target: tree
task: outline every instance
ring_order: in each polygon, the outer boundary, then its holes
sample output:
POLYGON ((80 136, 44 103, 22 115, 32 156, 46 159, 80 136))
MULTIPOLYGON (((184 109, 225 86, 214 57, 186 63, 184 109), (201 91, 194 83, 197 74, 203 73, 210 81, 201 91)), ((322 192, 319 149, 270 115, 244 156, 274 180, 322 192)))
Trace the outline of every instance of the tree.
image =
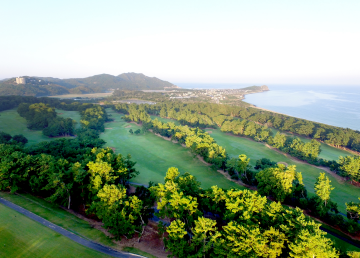
MULTIPOLYGON (((350 202, 351 203, 346 203, 347 217, 353 220, 357 221, 359 220, 360 212, 360 203, 350 202)), ((359 199, 360 201, 360 198, 359 199)))
POLYGON ((261 171, 255 176, 259 183, 258 188, 259 193, 266 196, 271 195, 278 201, 283 202, 285 198, 291 195, 294 189, 294 184, 298 181, 303 185, 301 173, 296 171, 296 166, 294 165, 286 167, 282 164, 278 164, 278 166, 274 168, 267 168, 261 171))
POLYGON ((189 245, 189 244, 184 238, 187 234, 188 233, 185 229, 185 223, 178 219, 172 221, 170 225, 167 227, 166 231, 169 235, 168 234, 168 238, 164 239, 164 243, 167 249, 176 257, 181 258, 185 258, 189 257, 190 252, 191 253, 192 249, 189 245))
POLYGON ((213 249, 219 240, 218 238, 222 236, 221 235, 216 226, 216 221, 207 218, 201 217, 199 217, 195 222, 195 226, 192 231, 194 235, 192 239, 192 243, 197 251, 196 257, 209 257, 212 252, 213 254, 214 250, 213 249))
POLYGON ((12 147, 0 144, 0 190, 9 190, 13 193, 17 191, 21 186, 21 184, 27 179, 24 177, 25 173, 24 169, 30 161, 30 156, 20 151, 19 151, 12 147), (7 155, 2 155, 5 154, 7 155))
POLYGON ((23 145, 25 145, 28 141, 28 139, 21 134, 19 135, 14 135, 12 139, 14 141, 23 145))
POLYGON ((247 172, 250 168, 249 164, 250 160, 245 154, 240 154, 242 155, 239 155, 238 159, 233 158, 227 161, 226 166, 228 171, 232 178, 237 179, 238 179, 238 175, 245 178, 247 180, 248 180, 247 176, 247 172))
POLYGON ((134 134, 135 133, 137 135, 138 135, 142 132, 140 131, 142 130, 139 129, 135 130, 134 134))
POLYGON ((344 174, 344 176, 348 176, 354 181, 359 181, 360 179, 360 157, 356 156, 348 156, 344 157, 340 156, 339 158, 338 165, 339 163, 339 168, 344 174))
POLYGON ((349 251, 348 253, 347 251, 347 255, 351 258, 360 258, 360 252, 353 251, 349 251))
POLYGON ((131 130, 130 128, 129 133, 133 134, 134 133, 132 129, 131 130))
POLYGON ((181 190, 177 182, 179 173, 177 168, 169 168, 166 174, 165 180, 165 184, 160 183, 156 186, 151 187, 150 190, 156 197, 156 200, 158 205, 157 207, 159 211, 159 217, 163 218, 178 219, 184 222, 186 226, 186 229, 190 229, 193 222, 199 215, 197 198, 189 195, 185 195, 181 190))
POLYGON ((221 253, 227 253, 227 257, 279 257, 282 253, 285 246, 285 241, 287 240, 285 234, 276 229, 271 227, 267 230, 262 231, 258 225, 251 226, 246 224, 242 225, 236 222, 230 222, 226 227, 225 225, 223 234, 225 238, 225 243, 218 248, 226 250, 221 253))
POLYGON ((2 132, 0 132, 0 144, 5 144, 9 142, 12 138, 13 137, 9 134, 2 132))
POLYGON ((250 158, 246 158, 248 157, 244 154, 240 154, 242 155, 239 155, 239 161, 237 165, 238 171, 241 172, 243 176, 247 177, 246 174, 247 170, 251 167, 249 166, 250 158))
POLYGON ((327 176, 325 176, 325 173, 320 173, 320 175, 317 179, 316 183, 315 184, 315 192, 318 197, 323 201, 325 206, 326 206, 328 201, 330 198, 330 194, 333 189, 335 189, 330 184, 331 182, 327 176))
POLYGON ((332 241, 329 239, 323 236, 327 233, 322 232, 319 228, 320 225, 317 225, 314 231, 311 231, 307 229, 302 229, 297 237, 294 242, 290 243, 289 246, 290 251, 289 256, 291 257, 302 258, 313 257, 322 258, 326 258, 339 257, 339 255, 335 248, 332 245, 332 241))
POLYGON ((281 132, 276 132, 278 133, 274 136, 276 137, 269 137, 268 141, 271 146, 279 149, 283 147, 284 147, 286 141, 286 137, 285 135, 280 133, 281 132))
POLYGON ((97 194, 98 200, 92 203, 92 209, 96 210, 96 214, 103 222, 105 227, 109 229, 109 232, 113 234, 116 239, 120 239, 122 235, 124 235, 131 238, 136 231, 141 236, 145 225, 144 219, 142 217, 142 211, 143 205, 141 200, 139 200, 137 196, 126 196, 126 187, 119 185, 120 186, 106 184, 97 194))
POLYGON ((272 161, 271 160, 266 158, 262 158, 262 159, 256 161, 256 166, 253 168, 257 170, 261 170, 271 167, 276 167, 277 165, 277 163, 272 161))
POLYGON ((69 170, 70 165, 68 161, 64 159, 60 159, 50 164, 51 168, 51 173, 49 173, 47 178, 48 184, 42 189, 46 190, 50 190, 53 194, 47 199, 52 202, 56 202, 62 204, 67 204, 68 209, 70 209, 71 203, 72 187, 73 189, 74 179, 71 168, 69 170))

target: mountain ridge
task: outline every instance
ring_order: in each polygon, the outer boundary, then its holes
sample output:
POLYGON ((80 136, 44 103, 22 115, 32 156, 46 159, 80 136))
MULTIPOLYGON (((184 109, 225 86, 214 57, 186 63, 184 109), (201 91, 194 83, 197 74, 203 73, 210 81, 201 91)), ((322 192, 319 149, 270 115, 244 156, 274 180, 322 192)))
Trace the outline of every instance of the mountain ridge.
POLYGON ((73 93, 77 94, 86 93, 95 93, 106 92, 117 89, 122 90, 161 90, 165 88, 178 88, 177 86, 169 82, 153 77, 149 77, 141 73, 123 73, 116 76, 104 74, 95 75, 83 78, 76 78, 62 79, 51 77, 23 76, 26 80, 26 84, 17 84, 14 78, 3 81, 0 82, 0 95, 14 95, 37 96, 59 95, 73 93))

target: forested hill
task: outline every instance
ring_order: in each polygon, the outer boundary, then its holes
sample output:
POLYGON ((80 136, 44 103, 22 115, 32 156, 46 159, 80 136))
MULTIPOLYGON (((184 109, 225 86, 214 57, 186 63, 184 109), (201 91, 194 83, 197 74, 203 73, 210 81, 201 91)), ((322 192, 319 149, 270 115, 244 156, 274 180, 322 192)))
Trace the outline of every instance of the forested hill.
POLYGON ((34 77, 24 76, 26 79, 26 84, 16 84, 15 78, 13 78, 0 82, 0 95, 11 95, 34 96, 40 96, 59 95, 72 93, 77 94, 85 93, 104 92, 115 89, 130 90, 162 90, 165 88, 174 88, 178 87, 169 82, 161 80, 155 77, 149 77, 139 73, 124 73, 116 76, 105 74, 97 75, 85 78, 61 79, 49 77, 34 77))

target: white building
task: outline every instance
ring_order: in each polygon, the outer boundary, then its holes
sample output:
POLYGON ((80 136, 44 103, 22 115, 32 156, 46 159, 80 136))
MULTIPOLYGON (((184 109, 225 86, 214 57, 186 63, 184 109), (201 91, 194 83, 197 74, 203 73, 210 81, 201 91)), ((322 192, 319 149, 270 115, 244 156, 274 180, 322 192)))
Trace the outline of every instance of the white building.
POLYGON ((26 79, 25 78, 17 77, 16 79, 16 83, 19 84, 26 84, 26 79))

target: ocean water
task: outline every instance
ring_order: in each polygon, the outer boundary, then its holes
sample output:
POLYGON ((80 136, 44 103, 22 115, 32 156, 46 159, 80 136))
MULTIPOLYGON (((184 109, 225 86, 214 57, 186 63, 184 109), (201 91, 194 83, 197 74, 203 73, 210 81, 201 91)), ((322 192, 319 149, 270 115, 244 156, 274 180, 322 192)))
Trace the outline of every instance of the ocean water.
MULTIPOLYGON (((349 128, 360 131, 360 86, 329 86, 275 85, 268 85, 270 91, 259 93, 246 95, 244 101, 266 109, 296 117, 331 125, 345 128, 349 128)), ((199 88, 203 89, 210 88, 241 88, 251 85, 235 84, 178 84, 178 86, 185 88, 199 88)))

